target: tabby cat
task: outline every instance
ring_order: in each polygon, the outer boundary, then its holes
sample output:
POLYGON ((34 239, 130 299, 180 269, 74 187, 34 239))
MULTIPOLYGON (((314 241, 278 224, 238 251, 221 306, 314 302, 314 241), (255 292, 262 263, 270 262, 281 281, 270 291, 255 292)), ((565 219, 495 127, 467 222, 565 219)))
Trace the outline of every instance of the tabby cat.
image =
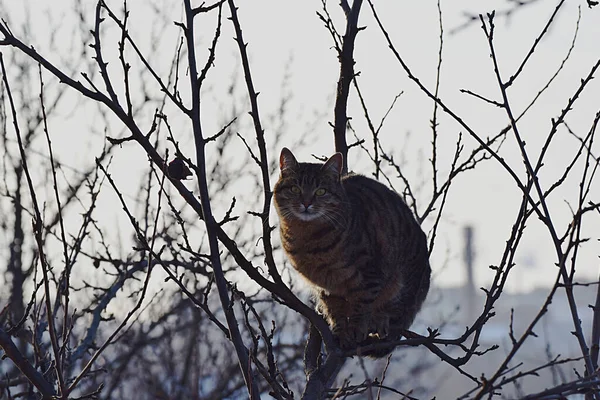
MULTIPOLYGON (((317 299, 317 309, 325 316, 342 349, 353 349, 360 345, 375 343, 383 339, 393 340, 401 338, 402 330, 410 327, 428 292, 430 283, 430 270, 426 237, 409 209, 400 196, 377 181, 360 175, 350 174, 342 176, 343 157, 337 152, 324 163, 299 163, 289 149, 283 148, 280 157, 280 177, 274 188, 274 201, 279 216, 282 245, 294 268, 314 286, 317 299)), ((363 355, 382 358, 393 350, 394 346, 385 346, 363 355)))

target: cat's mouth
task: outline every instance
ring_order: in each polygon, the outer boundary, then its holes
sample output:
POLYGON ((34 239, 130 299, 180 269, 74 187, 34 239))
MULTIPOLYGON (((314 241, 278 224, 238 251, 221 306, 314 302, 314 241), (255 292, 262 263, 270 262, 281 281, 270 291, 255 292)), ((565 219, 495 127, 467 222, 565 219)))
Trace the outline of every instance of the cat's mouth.
POLYGON ((312 221, 318 218, 318 215, 313 213, 305 212, 301 212, 295 214, 297 218, 303 221, 312 221))
POLYGON ((307 207, 303 206, 305 205, 300 205, 298 209, 294 211, 294 215, 299 219, 303 221, 312 221, 319 218, 319 213, 315 211, 312 205, 307 207))

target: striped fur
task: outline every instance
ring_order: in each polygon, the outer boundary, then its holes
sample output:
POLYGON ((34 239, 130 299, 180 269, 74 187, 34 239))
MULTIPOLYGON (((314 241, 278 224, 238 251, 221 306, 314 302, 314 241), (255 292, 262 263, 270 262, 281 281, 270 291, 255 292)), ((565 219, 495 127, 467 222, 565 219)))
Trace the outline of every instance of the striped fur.
MULTIPOLYGON (((281 175, 274 189, 274 202, 280 218, 280 230, 283 247, 295 269, 313 285, 318 299, 318 309, 327 319, 342 348, 349 349, 381 339, 399 339, 402 330, 410 327, 425 298, 429 288, 430 274, 426 237, 408 207, 397 194, 375 180, 359 175, 352 174, 341 176, 342 156, 338 152, 323 164, 297 162, 290 150, 283 148, 280 158, 281 175)), ((392 351, 393 346, 366 354, 375 357, 381 357, 392 351)))

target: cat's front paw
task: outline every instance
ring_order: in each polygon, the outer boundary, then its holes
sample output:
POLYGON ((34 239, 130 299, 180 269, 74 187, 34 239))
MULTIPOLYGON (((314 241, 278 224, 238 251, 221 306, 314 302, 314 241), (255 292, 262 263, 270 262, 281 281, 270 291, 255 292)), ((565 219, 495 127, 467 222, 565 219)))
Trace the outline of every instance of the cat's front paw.
POLYGON ((390 320, 389 315, 374 314, 371 320, 370 327, 372 333, 376 335, 379 339, 383 339, 388 337, 390 330, 390 320))
POLYGON ((359 343, 363 342, 368 337, 368 326, 367 321, 363 318, 356 317, 352 318, 346 318, 336 321, 332 329, 332 331, 339 344, 342 349, 347 350, 353 349, 357 347, 359 343))

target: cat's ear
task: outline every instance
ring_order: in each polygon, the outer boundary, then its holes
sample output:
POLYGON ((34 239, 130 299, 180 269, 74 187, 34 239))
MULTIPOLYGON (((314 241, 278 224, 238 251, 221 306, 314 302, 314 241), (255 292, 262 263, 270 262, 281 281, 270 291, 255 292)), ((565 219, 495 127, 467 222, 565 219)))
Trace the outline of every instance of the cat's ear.
POLYGON ((338 180, 340 178, 343 166, 343 158, 342 154, 338 152, 331 156, 321 168, 321 170, 329 174, 335 175, 338 180))
POLYGON ((298 164, 297 160, 296 159, 290 150, 284 147, 281 151, 280 158, 280 169, 282 173, 286 170, 295 170, 298 164))

